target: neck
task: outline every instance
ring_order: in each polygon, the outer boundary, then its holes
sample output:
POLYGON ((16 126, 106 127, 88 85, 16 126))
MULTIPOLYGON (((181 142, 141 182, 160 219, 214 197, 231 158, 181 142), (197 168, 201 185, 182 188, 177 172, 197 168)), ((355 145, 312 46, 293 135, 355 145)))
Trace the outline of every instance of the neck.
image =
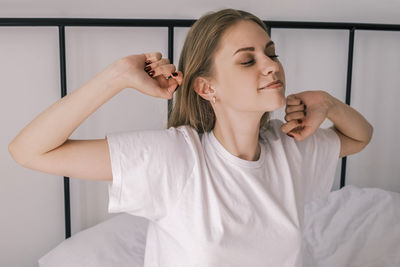
POLYGON ((236 124, 230 124, 222 122, 222 123, 217 120, 214 128, 213 133, 216 138, 223 146, 227 151, 236 156, 242 159, 250 161, 256 161, 260 158, 261 150, 258 137, 259 135, 259 125, 260 121, 251 123, 250 121, 246 121, 246 123, 236 124))

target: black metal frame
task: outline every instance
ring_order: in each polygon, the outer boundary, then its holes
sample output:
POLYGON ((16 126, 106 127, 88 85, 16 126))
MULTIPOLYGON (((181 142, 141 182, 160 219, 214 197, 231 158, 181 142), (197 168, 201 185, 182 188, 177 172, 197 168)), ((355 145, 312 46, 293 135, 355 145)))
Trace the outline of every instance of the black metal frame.
MULTIPOLYGON (((82 26, 113 27, 168 27, 168 58, 173 65, 173 49, 174 27, 191 27, 196 20, 184 19, 110 19, 88 18, 0 18, 0 26, 57 26, 59 29, 60 70, 61 76, 61 97, 65 97, 67 90, 66 80, 65 53, 65 27, 82 26)), ((399 31, 400 31, 400 25, 396 24, 345 23, 323 22, 281 21, 264 21, 263 21, 267 27, 269 36, 271 37, 271 28, 292 28, 315 29, 345 29, 349 30, 349 43, 346 90, 346 104, 350 105, 353 57, 354 43, 354 38, 355 30, 399 31)), ((65 217, 65 237, 69 238, 71 234, 70 200, 69 183, 69 177, 64 177, 64 195, 65 217)), ((347 157, 342 157, 340 189, 345 185, 346 169, 346 163, 347 157)), ((172 98, 168 102, 168 119, 172 108, 172 98)))

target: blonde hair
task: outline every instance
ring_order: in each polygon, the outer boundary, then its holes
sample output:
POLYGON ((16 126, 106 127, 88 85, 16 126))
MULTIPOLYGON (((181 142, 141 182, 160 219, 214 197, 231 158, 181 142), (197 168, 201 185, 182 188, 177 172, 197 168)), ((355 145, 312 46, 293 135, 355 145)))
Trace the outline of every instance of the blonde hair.
MULTIPOLYGON (((236 23, 242 20, 248 20, 253 21, 268 33, 268 31, 263 21, 254 15, 245 11, 233 9, 223 9, 216 12, 209 12, 202 16, 193 24, 186 37, 181 53, 178 66, 178 70, 182 72, 184 77, 181 85, 176 91, 174 98, 174 104, 168 122, 167 128, 172 127, 177 127, 183 125, 191 125, 198 133, 209 132, 214 128, 216 118, 210 102, 201 97, 194 89, 193 85, 196 77, 213 77, 214 73, 214 64, 213 60, 215 52, 217 51, 220 39, 225 30, 236 23)), ((270 114, 266 111, 262 116, 260 122, 260 131, 264 128, 268 127, 270 114)))

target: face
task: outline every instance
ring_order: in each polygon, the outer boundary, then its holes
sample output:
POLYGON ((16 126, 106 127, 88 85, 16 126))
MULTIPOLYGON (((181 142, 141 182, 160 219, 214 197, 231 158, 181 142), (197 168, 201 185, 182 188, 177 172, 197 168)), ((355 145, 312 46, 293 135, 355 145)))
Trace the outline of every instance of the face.
POLYGON ((241 21, 227 29, 222 36, 220 46, 215 56, 216 78, 212 83, 211 87, 216 90, 215 96, 224 108, 229 108, 237 111, 263 112, 277 110, 285 105, 285 76, 283 67, 278 58, 274 57, 275 53, 275 48, 268 35, 259 25, 251 21, 241 21), (282 86, 278 88, 260 90, 263 86, 275 80, 281 80, 282 86), (253 47, 253 49, 247 50, 240 50, 240 48, 253 47))

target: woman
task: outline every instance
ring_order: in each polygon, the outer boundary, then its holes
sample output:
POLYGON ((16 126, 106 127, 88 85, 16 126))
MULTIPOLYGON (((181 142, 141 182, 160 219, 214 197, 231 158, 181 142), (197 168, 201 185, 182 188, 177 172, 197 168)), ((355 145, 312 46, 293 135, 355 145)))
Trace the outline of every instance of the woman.
POLYGON ((192 26, 185 41, 179 62, 179 71, 158 52, 129 56, 116 61, 83 86, 59 100, 38 116, 17 135, 9 147, 10 152, 18 163, 29 168, 58 175, 101 180, 112 180, 109 190, 109 212, 126 212, 150 219, 146 245, 145 266, 301 266, 303 206, 308 202, 330 192, 338 158, 359 152, 370 142, 373 128, 360 113, 323 91, 307 91, 285 97, 285 74, 265 26, 260 19, 243 10, 225 9, 204 15, 192 26), (69 140, 69 136, 87 117, 124 88, 134 88, 150 96, 171 99, 176 90, 175 103, 167 129, 113 133, 100 140, 69 140), (281 108, 286 104, 286 124, 279 120, 269 120, 269 112, 281 108), (331 129, 318 128, 327 117, 335 124, 331 129))

